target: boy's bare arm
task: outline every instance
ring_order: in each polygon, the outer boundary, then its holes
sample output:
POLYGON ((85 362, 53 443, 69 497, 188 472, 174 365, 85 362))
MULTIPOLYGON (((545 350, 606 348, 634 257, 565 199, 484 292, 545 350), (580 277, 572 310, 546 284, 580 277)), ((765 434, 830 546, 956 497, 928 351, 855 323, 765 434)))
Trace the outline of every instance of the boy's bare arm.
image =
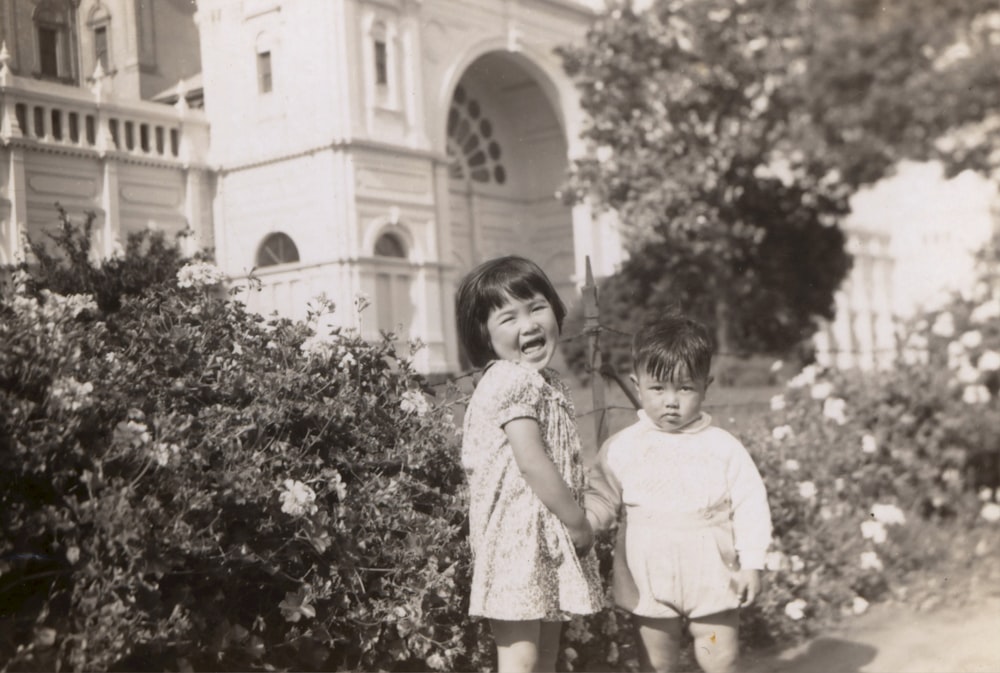
POLYGON ((588 519, 595 531, 608 529, 616 520, 621 504, 621 487, 620 483, 608 465, 607 458, 609 445, 607 441, 599 452, 595 464, 590 467, 587 472, 587 485, 584 495, 584 504, 588 519))

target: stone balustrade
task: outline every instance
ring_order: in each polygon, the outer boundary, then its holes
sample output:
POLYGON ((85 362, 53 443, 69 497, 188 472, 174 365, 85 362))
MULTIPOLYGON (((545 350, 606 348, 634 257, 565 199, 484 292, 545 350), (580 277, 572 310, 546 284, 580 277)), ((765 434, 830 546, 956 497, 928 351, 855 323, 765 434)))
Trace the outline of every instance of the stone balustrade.
POLYGON ((118 158, 201 166, 206 165, 209 131, 203 111, 187 108, 183 95, 175 106, 170 106, 146 101, 118 100, 100 79, 90 90, 13 75, 0 56, 0 140, 4 145, 21 144, 105 154, 114 153, 118 158))

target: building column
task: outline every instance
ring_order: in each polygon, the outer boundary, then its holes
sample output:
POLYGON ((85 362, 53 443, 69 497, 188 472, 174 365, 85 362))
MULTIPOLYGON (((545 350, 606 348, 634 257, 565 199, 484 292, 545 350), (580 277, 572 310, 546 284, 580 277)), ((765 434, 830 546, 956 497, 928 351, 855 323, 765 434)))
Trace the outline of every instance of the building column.
POLYGON ((16 146, 9 146, 8 178, 7 191, 10 205, 9 218, 5 228, 4 235, 7 258, 15 263, 24 259, 27 252, 24 248, 27 223, 27 192, 23 148, 16 146))

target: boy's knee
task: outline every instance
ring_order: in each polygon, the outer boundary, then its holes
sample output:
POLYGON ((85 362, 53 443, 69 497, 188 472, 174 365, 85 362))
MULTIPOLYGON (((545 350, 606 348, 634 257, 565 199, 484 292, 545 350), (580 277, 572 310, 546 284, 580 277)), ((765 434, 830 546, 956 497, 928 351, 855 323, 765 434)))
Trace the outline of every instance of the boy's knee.
POLYGON ((739 636, 737 615, 724 614, 715 615, 705 620, 693 620, 690 627, 694 643, 695 656, 702 669, 707 673, 728 673, 734 671, 739 652, 739 636))

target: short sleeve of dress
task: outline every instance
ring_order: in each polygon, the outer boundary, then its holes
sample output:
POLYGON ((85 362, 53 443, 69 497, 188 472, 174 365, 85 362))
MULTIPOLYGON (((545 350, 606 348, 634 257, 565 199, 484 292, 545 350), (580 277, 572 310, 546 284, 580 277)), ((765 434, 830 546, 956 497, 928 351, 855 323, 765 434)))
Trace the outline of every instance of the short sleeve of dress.
POLYGON ((500 360, 490 366, 479 385, 486 384, 486 407, 494 410, 495 417, 500 427, 517 418, 530 418, 539 419, 544 381, 539 373, 526 367, 511 362, 500 360))

